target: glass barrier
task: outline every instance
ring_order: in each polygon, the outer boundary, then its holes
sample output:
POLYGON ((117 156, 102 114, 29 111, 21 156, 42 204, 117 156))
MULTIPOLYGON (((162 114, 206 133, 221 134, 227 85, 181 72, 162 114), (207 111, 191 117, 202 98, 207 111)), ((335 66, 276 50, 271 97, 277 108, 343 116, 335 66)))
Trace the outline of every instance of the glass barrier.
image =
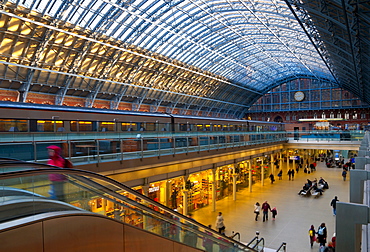
MULTIPOLYGON (((0 164, 1 173, 0 174, 0 201, 4 204, 10 197, 3 197, 2 192, 9 188, 30 192, 30 195, 36 199, 33 204, 40 204, 40 197, 44 202, 49 201, 57 201, 65 202, 77 208, 106 216, 161 236, 199 249, 206 250, 211 248, 215 251, 257 251, 234 240, 206 227, 192 219, 180 214, 109 178, 94 173, 72 169, 62 169, 45 167, 34 165, 35 169, 31 170, 27 166, 32 164, 17 165, 20 171, 16 171, 17 164, 5 161, 0 164), (8 170, 13 170, 13 172, 8 172, 8 170)), ((22 200, 21 196, 18 200, 22 200)), ((35 214, 40 213, 36 211, 35 214)))
POLYGON ((10 142, 0 141, 0 150, 2 156, 29 161, 43 163, 47 162, 48 156, 46 147, 50 145, 56 145, 62 148, 64 156, 69 159, 75 164, 84 164, 117 161, 150 157, 155 157, 194 152, 205 151, 243 146, 250 146, 262 144, 270 144, 282 141, 286 141, 285 135, 277 132, 262 132, 261 134, 251 133, 229 133, 211 132, 205 135, 201 135, 196 133, 182 133, 183 136, 174 135, 164 136, 155 136, 151 133, 134 134, 130 137, 123 138, 120 134, 111 134, 111 138, 107 138, 101 139, 102 135, 89 133, 83 134, 63 134, 64 139, 50 134, 35 134, 31 141, 26 141, 27 137, 22 138, 18 136, 10 142))
POLYGON ((364 137, 365 131, 339 131, 331 130, 326 131, 322 130, 323 131, 318 131, 314 130, 316 131, 287 131, 287 136, 291 142, 293 140, 299 141, 303 141, 307 142, 312 141, 324 142, 337 141, 361 141, 364 137))

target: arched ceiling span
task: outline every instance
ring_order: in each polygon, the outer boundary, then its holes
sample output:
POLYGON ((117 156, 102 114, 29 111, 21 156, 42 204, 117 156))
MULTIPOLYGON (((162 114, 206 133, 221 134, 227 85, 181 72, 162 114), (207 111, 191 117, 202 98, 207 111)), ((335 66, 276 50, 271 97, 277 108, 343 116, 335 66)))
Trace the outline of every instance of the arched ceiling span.
MULTIPOLYGON (((93 0, 75 1, 26 0, 2 2, 0 33, 3 39, 0 48, 2 78, 18 80, 21 84, 19 90, 25 97, 29 91, 57 94, 57 102, 62 103, 64 96, 77 96, 86 98, 86 105, 91 106, 96 98, 112 100, 113 107, 122 100, 134 101, 137 106, 144 103, 189 109, 194 108, 204 111, 221 112, 241 116, 256 99, 285 79, 297 78, 301 76, 332 81, 336 85, 358 93, 358 81, 362 78, 345 75, 340 72, 340 67, 353 62, 353 58, 346 54, 332 41, 329 45, 324 35, 331 29, 320 24, 323 18, 329 19, 342 30, 348 28, 342 21, 332 17, 333 13, 321 13, 313 7, 318 0, 297 1, 257 0, 244 1, 182 0, 145 0, 129 1, 93 0), (337 50, 333 55, 330 50, 337 50)), ((348 38, 342 37, 344 44, 348 38)))

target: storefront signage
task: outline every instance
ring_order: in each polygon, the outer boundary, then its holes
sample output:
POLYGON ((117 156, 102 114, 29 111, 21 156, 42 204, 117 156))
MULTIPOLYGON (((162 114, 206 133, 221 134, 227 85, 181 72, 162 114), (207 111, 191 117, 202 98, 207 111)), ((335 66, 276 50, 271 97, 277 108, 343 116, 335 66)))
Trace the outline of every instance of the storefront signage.
POLYGON ((149 189, 149 193, 150 193, 154 192, 159 191, 159 186, 155 186, 157 187, 150 187, 149 189))

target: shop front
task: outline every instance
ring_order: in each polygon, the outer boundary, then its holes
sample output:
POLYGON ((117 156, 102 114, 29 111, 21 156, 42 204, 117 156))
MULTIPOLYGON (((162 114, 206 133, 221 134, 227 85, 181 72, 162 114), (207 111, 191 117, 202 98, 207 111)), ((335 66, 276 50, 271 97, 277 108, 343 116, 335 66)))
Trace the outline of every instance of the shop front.
POLYGON ((203 171, 198 173, 189 175, 188 181, 185 186, 188 191, 188 211, 193 211, 202 207, 209 205, 211 201, 212 191, 212 170, 203 171))

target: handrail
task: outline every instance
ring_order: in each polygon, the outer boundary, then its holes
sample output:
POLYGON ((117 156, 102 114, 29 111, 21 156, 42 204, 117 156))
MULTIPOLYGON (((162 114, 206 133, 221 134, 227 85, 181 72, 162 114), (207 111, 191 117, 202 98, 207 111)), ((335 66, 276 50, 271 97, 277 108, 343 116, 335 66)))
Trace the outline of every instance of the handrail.
POLYGON ((258 236, 254 237, 247 245, 249 247, 256 239, 258 243, 258 236))
MULTIPOLYGON (((192 232, 196 233, 204 237, 206 234, 197 230, 200 228, 212 234, 214 240, 219 236, 223 239, 219 243, 224 243, 233 244, 243 250, 255 251, 253 249, 245 245, 226 236, 222 236, 217 232, 189 218, 184 216, 161 204, 135 191, 121 183, 110 178, 93 172, 68 168, 60 168, 47 165, 24 162, 19 162, 19 164, 28 164, 39 165, 40 169, 30 169, 19 171, 15 171, 0 173, 0 180, 23 177, 28 177, 38 175, 43 175, 57 173, 62 173, 70 176, 75 179, 75 176, 82 176, 81 181, 91 183, 95 185, 99 184, 88 177, 100 180, 105 183, 110 184, 128 192, 139 199, 149 203, 150 205, 155 206, 165 211, 171 215, 182 219, 186 221, 186 223, 190 223, 192 232)), ((154 212, 157 216, 161 215, 161 219, 169 218, 149 208, 145 205, 141 205, 137 200, 131 200, 124 196, 112 190, 106 186, 100 184, 99 190, 102 189, 106 193, 110 194, 114 197, 124 202, 129 202, 138 206, 146 212, 154 212)), ((3 164, 5 166, 11 164, 11 162, 0 162, 0 169, 3 164)), ((169 222, 174 222, 171 218, 169 222)), ((189 229, 189 225, 185 228, 189 229)))
POLYGON ((264 238, 260 238, 253 248, 253 249, 257 249, 255 250, 259 251, 263 252, 264 250, 264 238), (259 246, 261 246, 261 249, 259 249, 259 246), (260 244, 261 242, 262 244, 262 245, 260 244))
POLYGON ((234 231, 232 231, 232 235, 228 237, 230 237, 232 239, 236 236, 238 236, 238 240, 240 243, 240 233, 238 232, 234 233, 234 231))
POLYGON ((283 242, 280 246, 276 251, 277 252, 285 252, 286 250, 286 242, 283 242))

